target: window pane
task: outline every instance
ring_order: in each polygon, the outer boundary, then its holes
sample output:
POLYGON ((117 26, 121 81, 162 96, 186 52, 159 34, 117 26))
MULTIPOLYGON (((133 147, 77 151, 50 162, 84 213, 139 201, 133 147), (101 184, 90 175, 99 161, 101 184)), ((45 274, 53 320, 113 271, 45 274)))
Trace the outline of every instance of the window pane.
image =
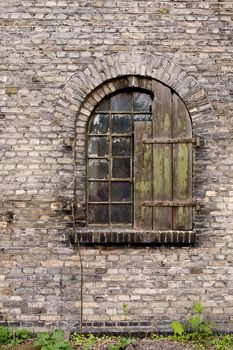
POLYGON ((112 141, 112 155, 115 156, 130 156, 131 154, 131 139, 129 138, 113 138, 112 141))
POLYGON ((139 113, 141 114, 134 114, 133 119, 134 117, 134 121, 152 121, 152 115, 150 114, 145 114, 139 113))
POLYGON ((89 201, 98 202, 104 201, 108 201, 109 197, 109 183, 107 182, 90 182, 89 185, 89 201))
POLYGON ((108 161, 104 159, 100 159, 96 160, 94 159, 90 159, 89 162, 89 178, 97 179, 101 179, 108 178, 109 168, 109 163, 108 161))
POLYGON ((101 103, 100 104, 96 109, 95 111, 102 112, 108 112, 109 110, 109 104, 110 100, 109 98, 105 100, 101 103))
POLYGON ((89 156, 104 156, 108 155, 109 152, 108 147, 108 142, 107 137, 90 137, 89 140, 88 150, 89 156))
POLYGON ((111 185, 111 200, 114 201, 130 201, 131 199, 131 183, 127 182, 112 182, 111 185))
POLYGON ((112 177, 115 178, 129 178, 131 175, 131 159, 127 158, 128 159, 122 158, 114 158, 112 162, 112 177))
POLYGON ((111 110, 114 112, 123 112, 131 111, 131 94, 129 93, 121 93, 116 95, 111 98, 111 110))
POLYGON ((114 204, 116 205, 111 205, 111 222, 116 224, 119 223, 131 223, 131 205, 124 205, 114 204))
POLYGON ((151 112, 152 99, 150 95, 143 93, 137 92, 139 93, 134 93, 134 110, 137 111, 151 112))
POLYGON ((107 205, 98 205, 90 204, 88 207, 88 219, 89 223, 94 224, 92 223, 99 224, 107 224, 109 221, 109 206, 107 205))
POLYGON ((103 115, 98 114, 94 115, 91 121, 89 132, 93 134, 105 134, 108 132, 109 126, 109 115, 103 115))
POLYGON ((120 115, 113 115, 112 118, 112 133, 129 133, 133 130, 132 129, 131 115, 127 115, 121 114, 123 115, 118 114, 120 115))

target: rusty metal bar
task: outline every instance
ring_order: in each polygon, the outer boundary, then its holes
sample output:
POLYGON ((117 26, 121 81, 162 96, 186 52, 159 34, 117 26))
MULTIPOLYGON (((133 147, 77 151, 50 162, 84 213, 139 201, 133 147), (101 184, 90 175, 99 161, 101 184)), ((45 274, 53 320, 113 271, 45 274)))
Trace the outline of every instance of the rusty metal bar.
POLYGON ((142 206, 157 207, 196 207, 196 209, 200 209, 200 204, 198 201, 188 200, 177 200, 171 201, 173 200, 166 200, 162 201, 156 200, 158 201, 147 201, 143 202, 142 206))
POLYGON ((111 200, 107 201, 97 201, 99 202, 93 201, 89 201, 89 204, 93 204, 98 205, 107 204, 111 203, 109 204, 123 204, 121 205, 127 204, 131 204, 134 202, 130 201, 114 201, 111 200))
POLYGON ((182 137, 184 138, 158 138, 148 139, 144 139, 141 141, 145 144, 166 144, 183 143, 192 143, 197 145, 198 146, 200 145, 200 141, 199 138, 188 138, 182 137))

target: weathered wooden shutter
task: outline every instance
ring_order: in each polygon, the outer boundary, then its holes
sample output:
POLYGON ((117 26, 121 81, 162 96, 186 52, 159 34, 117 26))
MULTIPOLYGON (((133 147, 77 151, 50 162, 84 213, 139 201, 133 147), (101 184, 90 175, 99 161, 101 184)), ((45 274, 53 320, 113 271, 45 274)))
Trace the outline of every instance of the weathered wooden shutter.
POLYGON ((135 203, 134 216, 135 228, 162 230, 192 230, 192 141, 193 143, 191 121, 187 110, 184 104, 178 95, 174 93, 167 87, 158 82, 153 82, 152 86, 153 88, 154 98, 152 112, 152 122, 135 122, 134 127, 135 156, 134 159, 135 203))
MULTIPOLYGON (((177 204, 184 202, 192 204, 192 143, 190 142, 192 139, 192 127, 190 118, 187 110, 183 102, 178 95, 174 94, 172 96, 172 104, 173 108, 172 112, 173 120, 173 139, 178 141, 173 144, 173 198, 174 204, 177 200, 177 204)), ((192 208, 186 205, 182 206, 173 206, 173 229, 192 229, 192 208)))
POLYGON ((144 206, 144 202, 147 200, 153 201, 153 183, 152 170, 153 172, 152 163, 152 144, 145 144, 141 141, 144 139, 152 136, 152 122, 143 121, 145 122, 135 122, 134 125, 134 187, 134 223, 136 228, 152 229, 152 211, 150 207, 144 206))
MULTIPOLYGON (((164 201, 172 201, 172 144, 162 143, 153 143, 153 200, 164 201)), ((161 139, 172 138, 172 118, 171 111, 172 113, 171 98, 171 90, 167 87, 157 82, 153 82, 153 89, 154 97, 152 109, 153 131, 153 137, 154 141, 161 139)), ((172 229, 172 207, 159 207, 153 206, 153 229, 172 229)))

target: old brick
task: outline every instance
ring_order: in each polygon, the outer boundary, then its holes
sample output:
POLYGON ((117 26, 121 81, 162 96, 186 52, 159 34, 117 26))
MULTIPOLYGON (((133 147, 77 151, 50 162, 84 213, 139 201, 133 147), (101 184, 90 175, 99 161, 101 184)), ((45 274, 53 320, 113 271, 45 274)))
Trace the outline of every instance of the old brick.
POLYGON ((48 260, 44 261, 41 261, 41 266, 43 267, 47 267, 49 268, 54 267, 58 267, 63 265, 63 262, 62 262, 58 260, 48 260))
POLYGON ((202 269, 201 269, 197 267, 191 267, 190 272, 193 274, 201 274, 202 273, 202 269))
POLYGON ((13 94, 17 94, 17 88, 15 87, 7 87, 5 90, 6 94, 10 95, 13 94))
POLYGON ((5 295, 9 296, 14 295, 14 293, 12 289, 10 288, 0 288, 0 295, 5 295))

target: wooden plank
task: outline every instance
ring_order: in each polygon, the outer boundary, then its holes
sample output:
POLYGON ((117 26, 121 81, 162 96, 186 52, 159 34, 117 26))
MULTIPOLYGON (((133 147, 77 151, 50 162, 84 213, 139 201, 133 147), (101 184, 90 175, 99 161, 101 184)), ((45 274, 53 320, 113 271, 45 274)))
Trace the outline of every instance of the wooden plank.
MULTIPOLYGON (((181 144, 174 144, 173 147, 173 200, 192 200, 192 144, 179 143, 181 144)), ((173 138, 180 137, 192 137, 192 129, 191 120, 188 112, 186 107, 183 102, 177 94, 173 94, 172 98, 173 104, 173 138)), ((173 213, 173 229, 179 229, 188 230, 192 229, 192 208, 188 207, 180 207, 172 209, 173 213)))
MULTIPOLYGON (((172 144, 153 144, 153 200, 172 200, 172 144)), ((171 103, 171 90, 167 87, 158 82, 154 81, 152 84, 152 88, 154 95, 152 110, 153 126, 153 138, 172 138, 172 126, 171 103)), ((168 207, 162 207, 158 208, 153 208, 153 229, 172 229, 172 208, 168 207)))
POLYGON ((152 122, 135 122, 134 125, 134 218, 135 228, 152 229, 152 208, 146 207, 141 204, 146 200, 152 200, 152 146, 143 144, 142 141, 143 138, 152 136, 152 122))
POLYGON ((172 143, 172 144, 177 143, 197 143, 197 140, 193 138, 188 138, 182 137, 184 138, 165 138, 147 139, 143 139, 143 141, 142 142, 146 144, 163 144, 163 143, 167 144, 172 143))
POLYGON ((146 201, 142 204, 145 206, 149 206, 154 207, 152 206, 165 207, 194 207, 198 206, 198 202, 197 201, 187 200, 173 200, 171 201, 146 201))

